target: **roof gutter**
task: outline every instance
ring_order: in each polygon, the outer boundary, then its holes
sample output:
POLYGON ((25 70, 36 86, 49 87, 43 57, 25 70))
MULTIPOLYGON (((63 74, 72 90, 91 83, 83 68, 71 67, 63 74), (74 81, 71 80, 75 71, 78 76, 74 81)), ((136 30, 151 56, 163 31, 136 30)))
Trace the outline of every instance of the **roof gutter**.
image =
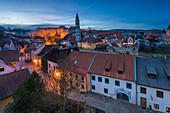
POLYGON ((95 59, 97 53, 95 53, 95 54, 92 61, 88 70, 89 72, 90 70, 92 65, 95 59))

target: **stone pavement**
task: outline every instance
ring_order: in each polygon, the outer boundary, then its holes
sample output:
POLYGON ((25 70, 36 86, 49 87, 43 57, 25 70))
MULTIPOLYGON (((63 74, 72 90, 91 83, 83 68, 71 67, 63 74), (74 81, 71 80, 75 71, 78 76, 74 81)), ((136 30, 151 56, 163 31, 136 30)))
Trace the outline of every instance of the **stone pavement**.
POLYGON ((29 63, 25 62, 25 56, 23 56, 25 55, 21 56, 21 64, 22 68, 29 68, 29 69, 31 72, 36 71, 43 79, 48 75, 42 71, 40 67, 38 67, 32 62, 29 63))
POLYGON ((82 103, 86 106, 84 107, 93 107, 106 112, 109 113, 159 113, 161 112, 151 111, 147 109, 142 109, 141 107, 134 104, 131 104, 123 101, 112 99, 114 98, 103 96, 105 95, 102 95, 90 92, 82 94, 77 91, 75 91, 68 95, 68 97, 69 99, 82 103))

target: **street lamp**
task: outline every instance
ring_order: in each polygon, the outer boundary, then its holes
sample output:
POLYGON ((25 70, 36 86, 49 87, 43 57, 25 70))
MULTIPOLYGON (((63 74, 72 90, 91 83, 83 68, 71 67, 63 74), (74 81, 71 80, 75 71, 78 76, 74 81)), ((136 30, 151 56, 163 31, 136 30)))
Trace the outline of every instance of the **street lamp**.
POLYGON ((57 78, 60 74, 58 71, 56 74, 57 78))

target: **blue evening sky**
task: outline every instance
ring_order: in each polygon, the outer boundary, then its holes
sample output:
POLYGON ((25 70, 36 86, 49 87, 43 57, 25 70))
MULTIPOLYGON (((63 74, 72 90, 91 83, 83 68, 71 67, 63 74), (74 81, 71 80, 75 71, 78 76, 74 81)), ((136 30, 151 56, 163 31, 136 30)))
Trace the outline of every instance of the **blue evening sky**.
POLYGON ((76 12, 78 12, 80 18, 81 28, 87 28, 89 27, 99 29, 153 29, 151 28, 158 29, 166 29, 170 21, 170 0, 0 0, 0 24, 8 24, 13 25, 17 24, 26 25, 39 25, 44 24, 51 25, 49 24, 60 25, 73 26, 74 24, 76 12))

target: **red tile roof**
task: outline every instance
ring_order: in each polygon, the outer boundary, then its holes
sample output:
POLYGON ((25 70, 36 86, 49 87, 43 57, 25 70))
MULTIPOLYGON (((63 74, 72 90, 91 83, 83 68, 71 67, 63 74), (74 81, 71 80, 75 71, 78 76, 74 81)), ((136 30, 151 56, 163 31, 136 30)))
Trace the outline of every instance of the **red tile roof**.
POLYGON ((135 81, 135 77, 134 64, 134 56, 132 55, 127 55, 111 54, 97 53, 97 54, 93 63, 89 72, 93 74, 95 74, 111 77, 125 80, 134 81, 135 81), (107 63, 108 66, 108 62, 111 62, 110 67, 110 68, 109 72, 105 72, 105 67, 107 63), (123 74, 118 74, 118 69, 119 71, 123 70, 123 74))
POLYGON ((81 29, 82 32, 88 32, 84 29, 81 29))
POLYGON ((5 60, 3 61, 10 63, 8 62, 19 61, 19 54, 18 50, 10 50, 8 51, 0 51, 0 59, 5 60))
POLYGON ((145 40, 152 39, 154 38, 150 36, 147 36, 145 39, 145 40))
POLYGON ((13 95, 14 91, 18 88, 19 84, 21 84, 23 81, 24 80, 30 77, 30 75, 28 69, 24 69, 17 71, 3 75, 0 76, 0 93, 1 91, 0 96, 0 100, 1 100, 10 96, 13 95))
POLYGON ((170 42, 170 38, 164 38, 163 40, 167 41, 165 42, 170 42))
POLYGON ((76 29, 76 27, 75 26, 71 26, 70 25, 69 30, 72 29, 76 29))
POLYGON ((92 38, 94 39, 82 39, 78 42, 86 42, 90 43, 91 41, 93 43, 104 42, 100 39, 92 38))
POLYGON ((93 59, 95 54, 96 53, 83 52, 77 51, 73 51, 69 56, 65 62, 64 65, 65 63, 64 67, 65 66, 64 68, 67 70, 74 72, 79 74, 86 75, 93 59))
POLYGON ((114 43, 121 43, 121 40, 119 39, 113 42, 114 43))
POLYGON ((130 45, 133 47, 137 47, 138 45, 136 42, 134 45, 130 45))
POLYGON ((114 49, 111 45, 108 49, 113 50, 114 49))
POLYGON ((116 36, 109 36, 108 35, 107 40, 116 39, 116 36))

